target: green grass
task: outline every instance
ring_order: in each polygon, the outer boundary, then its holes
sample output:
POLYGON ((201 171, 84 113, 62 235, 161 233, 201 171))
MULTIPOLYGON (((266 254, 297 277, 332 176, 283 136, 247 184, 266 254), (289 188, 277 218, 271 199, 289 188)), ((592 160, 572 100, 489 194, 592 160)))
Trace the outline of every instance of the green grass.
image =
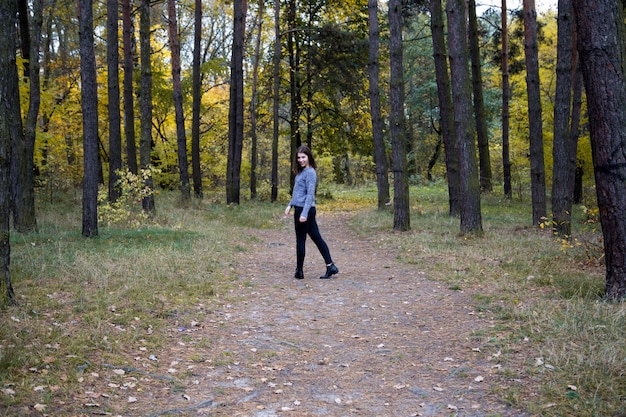
MULTIPOLYGON (((39 232, 26 235, 12 234, 11 272, 19 306, 5 307, 0 315, 0 413, 50 401, 50 391, 34 393, 33 386, 56 386, 55 399, 69 398, 80 388, 80 372, 92 372, 98 364, 109 363, 123 366, 129 346, 138 344, 154 350, 166 344, 165 329, 176 323, 189 323, 197 309, 211 310, 217 301, 237 297, 234 264, 235 253, 248 250, 250 228, 276 228, 285 203, 247 202, 233 206, 197 200, 181 207, 175 194, 162 193, 156 197, 157 213, 153 221, 131 231, 121 227, 101 227, 99 237, 87 240, 80 235, 80 205, 76 200, 38 206, 39 232)), ((393 250, 397 259, 420 268, 426 275, 445 284, 446 288, 471 294, 476 313, 493 320, 493 326, 471 336, 499 353, 500 376, 503 380, 524 379, 526 384, 504 384, 494 389, 502 400, 545 417, 572 415, 580 417, 613 416, 626 411, 626 306, 602 301, 604 277, 598 224, 587 225, 582 210, 576 209, 573 245, 564 245, 547 230, 531 227, 530 205, 498 198, 495 194, 482 198, 483 237, 466 237, 459 235, 459 220, 448 215, 447 194, 441 187, 423 187, 411 189, 411 231, 403 233, 392 232, 393 218, 391 211, 376 211, 376 187, 354 189, 326 186, 317 200, 321 210, 353 212, 352 229, 373 240, 378 247, 393 250)), ((225 352, 220 360, 226 364, 233 359, 225 352)))

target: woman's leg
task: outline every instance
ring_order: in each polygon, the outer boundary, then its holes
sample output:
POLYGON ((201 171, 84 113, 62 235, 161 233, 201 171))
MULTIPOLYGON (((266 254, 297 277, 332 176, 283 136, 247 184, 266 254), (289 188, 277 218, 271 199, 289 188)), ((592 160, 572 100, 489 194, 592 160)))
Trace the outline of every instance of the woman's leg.
POLYGON ((305 257, 305 253, 306 245, 305 245, 308 227, 308 222, 303 223, 298 220, 302 212, 302 207, 295 207, 294 212, 294 224, 296 236, 297 267, 297 271, 302 271, 305 257))
POLYGON ((312 240, 315 244, 320 252, 327 266, 333 263, 328 246, 322 237, 317 224, 315 216, 316 212, 315 207, 312 207, 309 212, 308 218, 306 223, 308 226, 308 233, 312 240))

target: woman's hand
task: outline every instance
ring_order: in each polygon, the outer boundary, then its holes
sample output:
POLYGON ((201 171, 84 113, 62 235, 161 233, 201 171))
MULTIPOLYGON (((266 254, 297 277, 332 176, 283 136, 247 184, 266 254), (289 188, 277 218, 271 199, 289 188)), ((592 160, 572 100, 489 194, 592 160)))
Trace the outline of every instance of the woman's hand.
POLYGON ((291 208, 292 207, 288 205, 285 210, 285 216, 288 216, 290 212, 291 208))
POLYGON ((307 218, 303 216, 300 216, 299 218, 299 222, 303 223, 307 221, 307 218))

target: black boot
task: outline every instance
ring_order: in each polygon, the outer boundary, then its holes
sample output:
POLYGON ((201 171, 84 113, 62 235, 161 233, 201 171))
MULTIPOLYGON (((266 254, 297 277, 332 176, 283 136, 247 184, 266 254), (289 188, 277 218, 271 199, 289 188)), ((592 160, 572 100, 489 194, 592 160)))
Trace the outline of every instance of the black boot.
POLYGON ((294 278, 298 279, 302 279, 304 278, 303 271, 300 269, 296 269, 294 276, 294 278))
POLYGON ((339 271, 335 264, 334 263, 327 266, 325 275, 321 276, 320 275, 320 279, 327 279, 331 278, 331 276, 338 273, 339 271))

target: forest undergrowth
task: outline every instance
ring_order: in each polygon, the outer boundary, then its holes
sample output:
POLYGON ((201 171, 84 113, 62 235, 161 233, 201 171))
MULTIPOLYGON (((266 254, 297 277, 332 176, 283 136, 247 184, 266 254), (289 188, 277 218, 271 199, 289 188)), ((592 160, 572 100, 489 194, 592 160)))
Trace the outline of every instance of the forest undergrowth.
MULTIPOLYGON (((163 330, 175 319, 192 328, 189 311, 200 308, 210 312, 217 302, 236 296, 236 254, 246 251, 251 240, 250 229, 274 229, 281 219, 284 205, 257 201, 231 206, 216 204, 209 198, 182 206, 174 192, 156 195, 157 215, 137 228, 116 224, 101 228, 98 238, 86 239, 80 235, 80 205, 78 201, 39 202, 38 213, 39 232, 26 235, 12 234, 11 276, 19 305, 4 306, 0 321, 0 415, 46 415, 52 404, 72 402, 88 374, 93 377, 95 364, 117 363, 119 357, 128 354, 128 346, 139 340, 150 351, 161 349, 167 342, 163 330)), ((540 416, 615 416, 625 412, 626 384, 626 309, 624 304, 603 301, 604 273, 600 227, 585 208, 577 207, 572 240, 563 241, 553 238, 550 227, 532 227, 529 205, 500 198, 495 194, 483 196, 483 237, 459 236, 459 220, 448 215, 446 191, 438 186, 411 189, 411 232, 392 232, 393 215, 388 211, 376 211, 376 188, 334 188, 326 190, 318 201, 319 211, 351 213, 350 229, 396 254, 400 262, 420 266, 430 279, 443 283, 448 289, 471 294, 476 311, 490 311, 498 320, 494 327, 474 333, 472 337, 494 346, 504 362, 522 343, 533 351, 521 371, 532 378, 532 384, 505 388, 496 394, 510 404, 540 416)))

